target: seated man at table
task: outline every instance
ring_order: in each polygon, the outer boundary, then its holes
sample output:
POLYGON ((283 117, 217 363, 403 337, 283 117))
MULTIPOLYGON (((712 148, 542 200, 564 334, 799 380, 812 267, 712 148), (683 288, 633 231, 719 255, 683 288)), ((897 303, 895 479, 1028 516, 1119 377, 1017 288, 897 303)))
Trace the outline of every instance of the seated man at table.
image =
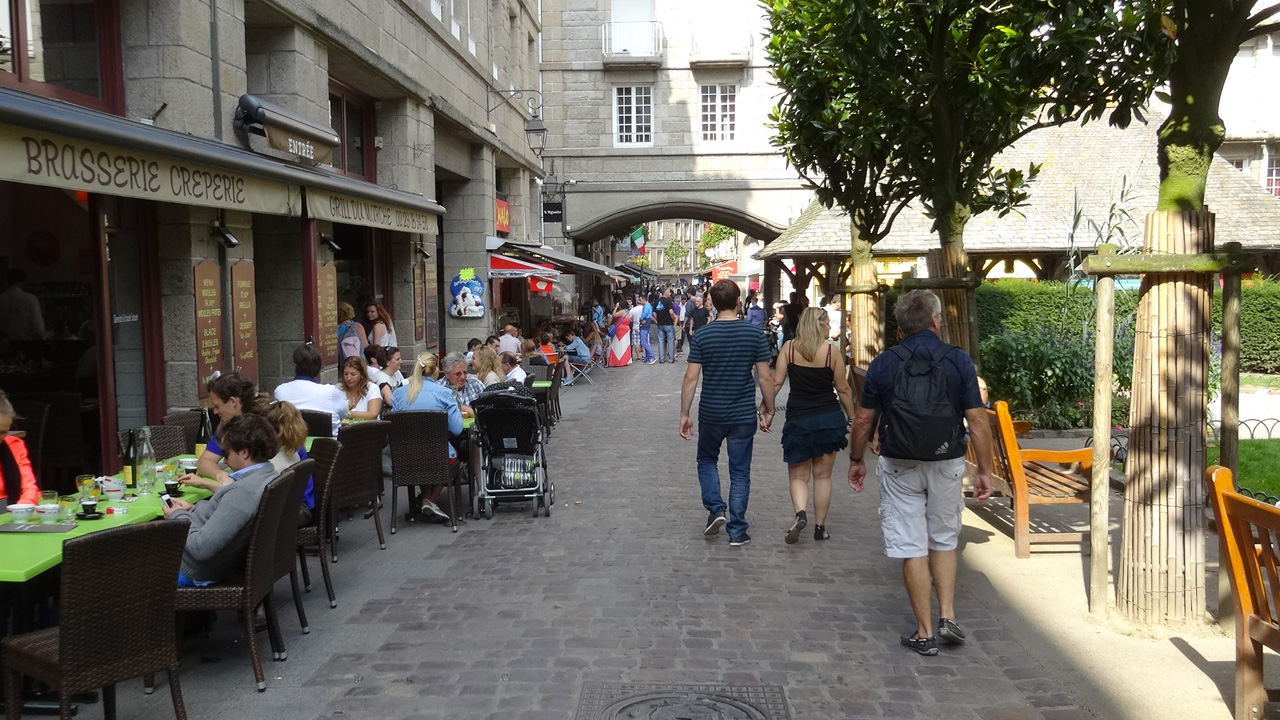
POLYGON ((178 587, 200 587, 220 581, 237 567, 250 540, 254 518, 266 486, 278 474, 270 463, 278 449, 276 431, 264 417, 245 414, 226 421, 218 429, 218 440, 234 481, 219 488, 212 497, 194 504, 178 499, 172 500, 172 506, 162 509, 168 520, 184 521, 190 524, 178 578, 178 587))
POLYGON ((311 410, 330 413, 332 417, 332 434, 336 437, 342 421, 350 412, 346 396, 342 389, 336 386, 321 383, 319 379, 323 362, 319 351, 312 344, 304 344, 296 349, 293 354, 295 369, 295 378, 276 387, 274 394, 275 400, 291 402, 298 410, 311 410))
POLYGON ((502 352, 500 358, 504 373, 508 381, 512 381, 520 383, 524 383, 527 374, 520 364, 516 355, 509 352, 502 352))
POLYGON ((565 345, 565 353, 571 363, 579 365, 585 365, 589 363, 591 359, 591 351, 581 338, 577 336, 576 331, 571 327, 566 330, 563 335, 563 341, 565 345))
POLYGON ((443 377, 438 380, 438 384, 452 391, 460 411, 464 417, 470 417, 474 414, 469 405, 484 391, 485 385, 480 379, 468 373, 468 364, 465 357, 462 353, 454 352, 446 355, 440 365, 443 377))

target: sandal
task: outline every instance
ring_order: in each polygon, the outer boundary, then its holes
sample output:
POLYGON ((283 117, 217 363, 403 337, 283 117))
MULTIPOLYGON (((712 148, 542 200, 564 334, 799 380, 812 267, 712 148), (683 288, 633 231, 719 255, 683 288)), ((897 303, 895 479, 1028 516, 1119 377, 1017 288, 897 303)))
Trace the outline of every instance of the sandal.
POLYGON ((830 539, 830 534, 826 532, 824 525, 819 524, 814 526, 814 537, 815 541, 822 541, 830 539))
POLYGON ((903 646, 925 656, 935 656, 939 654, 937 638, 933 636, 923 638, 919 638, 913 633, 911 637, 905 636, 901 636, 900 641, 903 646))
POLYGON ((805 509, 795 513, 795 520, 793 524, 787 532, 785 536, 785 542, 788 544, 794 544, 798 541, 800 532, 807 524, 807 517, 805 509))

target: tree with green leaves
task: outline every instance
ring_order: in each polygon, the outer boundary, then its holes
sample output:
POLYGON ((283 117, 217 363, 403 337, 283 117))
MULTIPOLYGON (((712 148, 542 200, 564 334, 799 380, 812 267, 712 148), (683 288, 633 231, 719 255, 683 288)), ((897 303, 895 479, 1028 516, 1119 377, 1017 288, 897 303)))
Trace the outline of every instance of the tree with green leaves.
POLYGON ((700 237, 696 247, 696 252, 699 270, 707 270, 712 263, 707 254, 708 250, 715 249, 725 242, 731 242, 736 234, 733 228, 723 225, 711 223, 700 237))
MULTIPOLYGON (((856 221, 879 229, 865 236, 870 243, 884 236, 905 199, 918 198, 932 219, 941 244, 943 276, 960 278, 969 272, 962 236, 971 216, 991 209, 1005 214, 1027 200, 1027 184, 1037 170, 994 168, 995 155, 1036 129, 1107 116, 1112 124, 1126 127, 1163 77, 1171 54, 1159 27, 1160 7, 1151 0, 1118 4, 1093 0, 1009 0, 984 5, 967 0, 870 0, 853 4, 839 0, 769 0, 767 6, 774 34, 768 49, 784 99, 776 114, 777 140, 799 172, 811 181, 823 202, 840 202, 856 221), (854 173, 860 161, 879 174, 854 173)), ((963 293, 943 293, 950 339, 977 357, 976 331, 963 293)))
POLYGON ((673 234, 663 250, 667 265, 675 272, 681 272, 687 260, 687 249, 683 241, 677 236, 673 234))

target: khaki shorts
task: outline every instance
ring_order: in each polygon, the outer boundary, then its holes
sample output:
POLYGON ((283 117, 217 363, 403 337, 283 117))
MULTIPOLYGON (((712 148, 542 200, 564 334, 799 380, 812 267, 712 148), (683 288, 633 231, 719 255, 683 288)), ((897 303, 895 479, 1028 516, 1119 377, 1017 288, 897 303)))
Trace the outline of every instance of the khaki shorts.
POLYGON ((962 486, 965 469, 965 458, 931 462, 894 459, 881 457, 878 464, 881 491, 880 512, 886 555, 895 558, 927 557, 929 550, 948 551, 957 548, 964 504, 962 486))

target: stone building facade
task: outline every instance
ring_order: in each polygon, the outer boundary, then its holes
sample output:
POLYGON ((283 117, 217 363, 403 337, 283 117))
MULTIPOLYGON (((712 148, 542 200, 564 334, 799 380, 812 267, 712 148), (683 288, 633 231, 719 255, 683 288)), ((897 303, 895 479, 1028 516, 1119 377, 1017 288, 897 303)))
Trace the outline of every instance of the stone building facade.
POLYGON ((1220 115, 1225 123, 1227 135, 1218 154, 1273 195, 1280 196, 1280 96, 1273 89, 1280 86, 1280 33, 1271 33, 1254 39, 1241 46, 1232 64, 1220 105, 1220 115))

